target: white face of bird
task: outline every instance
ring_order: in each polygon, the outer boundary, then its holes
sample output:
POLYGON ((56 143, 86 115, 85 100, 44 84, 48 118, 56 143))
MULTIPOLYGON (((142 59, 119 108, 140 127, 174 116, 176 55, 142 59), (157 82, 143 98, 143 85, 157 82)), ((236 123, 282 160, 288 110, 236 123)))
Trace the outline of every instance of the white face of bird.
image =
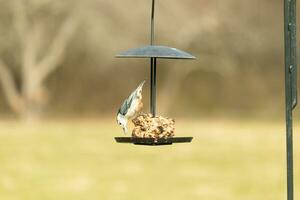
POLYGON ((128 132, 127 125, 127 119, 121 115, 119 113, 117 117, 117 122, 122 128, 125 134, 128 132))

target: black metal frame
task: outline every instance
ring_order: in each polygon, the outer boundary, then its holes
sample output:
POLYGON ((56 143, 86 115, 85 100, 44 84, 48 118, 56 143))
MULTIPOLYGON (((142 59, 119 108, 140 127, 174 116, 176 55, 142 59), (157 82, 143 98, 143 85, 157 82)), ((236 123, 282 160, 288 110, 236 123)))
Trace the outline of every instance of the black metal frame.
POLYGON ((286 140, 287 174, 287 200, 294 200, 294 191, 293 168, 293 119, 292 121, 293 115, 293 111, 297 105, 297 71, 296 48, 296 0, 284 0, 284 21, 285 55, 285 85, 286 117, 286 140))
MULTIPOLYGON (((120 53, 115 57, 122 58, 150 58, 150 111, 153 117, 157 116, 156 115, 156 82, 157 78, 156 74, 157 70, 157 58, 166 59, 194 59, 196 58, 192 55, 179 49, 163 46, 154 45, 154 28, 155 6, 155 0, 152 0, 151 17, 150 46, 147 46, 128 50, 120 53)), ((145 138, 123 137, 115 137, 116 142, 121 143, 130 143, 144 145, 163 145, 175 143, 188 143, 192 141, 193 137, 173 137, 156 139, 152 138, 145 138)))

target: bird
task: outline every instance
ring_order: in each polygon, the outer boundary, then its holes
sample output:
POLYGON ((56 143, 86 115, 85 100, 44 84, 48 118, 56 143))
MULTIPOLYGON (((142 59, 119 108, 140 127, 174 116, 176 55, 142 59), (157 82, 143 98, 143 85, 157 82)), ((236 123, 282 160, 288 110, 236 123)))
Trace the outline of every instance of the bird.
POLYGON ((117 121, 118 125, 122 127, 124 133, 125 135, 128 131, 127 124, 129 119, 135 117, 142 108, 143 107, 142 98, 142 92, 143 86, 146 81, 144 80, 143 82, 139 84, 139 85, 130 95, 127 99, 125 99, 118 111, 117 114, 117 121))

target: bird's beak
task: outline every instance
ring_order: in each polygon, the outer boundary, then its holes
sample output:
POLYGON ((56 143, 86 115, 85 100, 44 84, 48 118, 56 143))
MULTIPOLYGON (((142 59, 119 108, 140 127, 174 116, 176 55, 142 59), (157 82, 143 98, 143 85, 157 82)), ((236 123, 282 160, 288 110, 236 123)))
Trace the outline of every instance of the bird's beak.
POLYGON ((126 127, 122 127, 123 129, 124 134, 128 133, 127 132, 127 128, 126 127))

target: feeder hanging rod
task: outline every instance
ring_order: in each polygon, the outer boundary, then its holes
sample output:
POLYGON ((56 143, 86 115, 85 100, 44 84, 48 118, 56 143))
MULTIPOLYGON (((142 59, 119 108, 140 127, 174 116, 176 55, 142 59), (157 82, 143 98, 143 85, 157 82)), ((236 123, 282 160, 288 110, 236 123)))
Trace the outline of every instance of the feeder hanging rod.
POLYGON ((286 107, 285 105, 286 113, 286 140, 287 162, 287 200, 294 200, 294 191, 293 168, 293 118, 292 120, 293 114, 293 110, 297 105, 297 72, 296 49, 296 0, 284 0, 284 21, 285 55, 285 95, 286 107))
MULTIPOLYGON (((150 90, 150 109, 153 117, 157 116, 156 115, 156 58, 151 57, 150 60, 150 77, 151 81, 150 90)), ((154 45, 154 23, 155 5, 155 0, 152 0, 151 20, 151 34, 150 32, 151 37, 150 41, 150 45, 154 45)))

